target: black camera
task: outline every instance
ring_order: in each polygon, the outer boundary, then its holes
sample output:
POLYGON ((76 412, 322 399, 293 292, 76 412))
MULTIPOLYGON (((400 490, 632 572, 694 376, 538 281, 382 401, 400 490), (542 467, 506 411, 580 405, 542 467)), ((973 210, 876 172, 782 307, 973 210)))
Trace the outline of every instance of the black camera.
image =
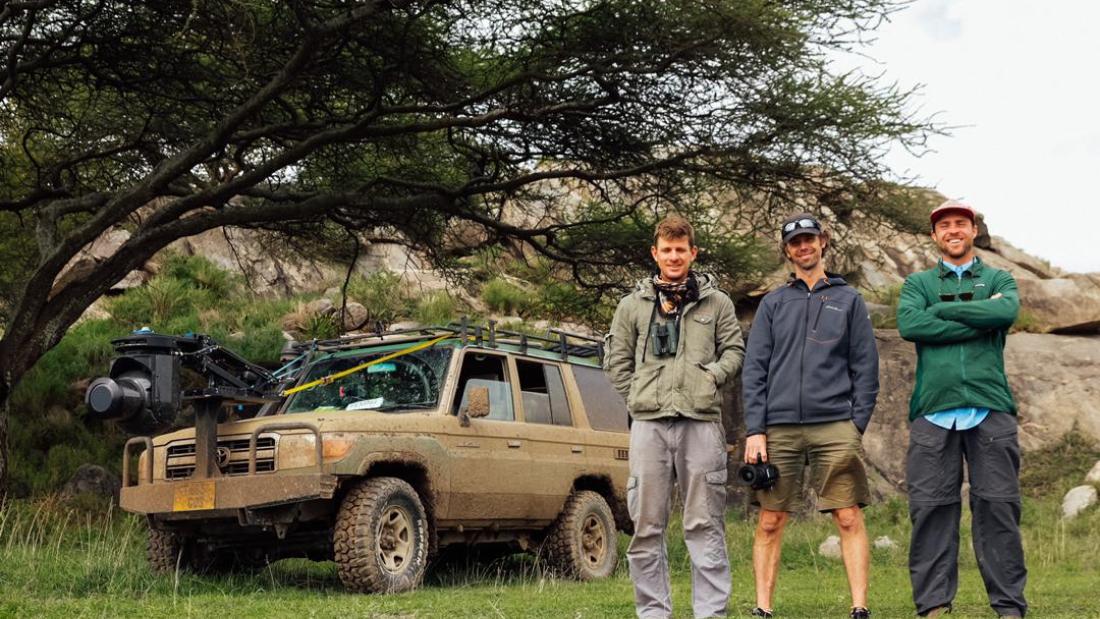
POLYGON ((678 348, 678 323, 675 321, 671 322, 652 322, 650 325, 650 341, 652 349, 651 353, 655 357, 675 356, 678 348))
POLYGON ((777 467, 770 463, 765 463, 758 457, 756 463, 742 465, 738 471, 738 478, 745 484, 756 490, 764 490, 773 487, 777 482, 779 478, 779 471, 777 467))

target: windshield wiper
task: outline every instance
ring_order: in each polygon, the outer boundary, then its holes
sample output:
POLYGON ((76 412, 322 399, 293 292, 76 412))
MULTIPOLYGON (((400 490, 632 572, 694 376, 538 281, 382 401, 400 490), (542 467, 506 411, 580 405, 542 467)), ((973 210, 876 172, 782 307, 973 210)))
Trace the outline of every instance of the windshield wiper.
POLYGON ((382 411, 400 409, 428 409, 435 408, 438 404, 434 402, 412 402, 408 403, 394 403, 371 409, 365 409, 370 410, 382 411))

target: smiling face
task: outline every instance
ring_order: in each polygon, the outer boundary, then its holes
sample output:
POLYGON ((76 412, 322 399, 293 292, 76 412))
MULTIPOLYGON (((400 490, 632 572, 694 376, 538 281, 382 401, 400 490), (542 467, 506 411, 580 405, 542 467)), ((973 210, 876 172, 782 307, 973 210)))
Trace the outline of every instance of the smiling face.
POLYGON ((962 214, 949 212, 938 219, 933 226, 931 235, 941 253, 943 260, 959 266, 972 260, 974 255, 973 244, 977 234, 977 229, 971 219, 962 214))
POLYGON ((651 246, 651 254, 658 267, 662 281, 679 282, 686 278, 692 264, 697 256, 698 248, 691 245, 689 238, 684 236, 673 238, 658 237, 655 246, 651 246))
POLYGON ((800 270, 804 272, 813 272, 821 263, 823 252, 823 246, 821 236, 807 233, 794 236, 784 244, 784 251, 788 259, 800 270))

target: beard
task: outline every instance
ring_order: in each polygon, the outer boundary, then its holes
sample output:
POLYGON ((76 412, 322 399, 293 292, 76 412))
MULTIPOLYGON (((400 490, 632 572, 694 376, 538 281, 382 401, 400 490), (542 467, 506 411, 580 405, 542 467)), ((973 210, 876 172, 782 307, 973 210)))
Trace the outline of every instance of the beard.
POLYGON ((946 241, 941 241, 937 243, 942 254, 952 258, 960 258, 965 256, 973 249, 973 239, 963 238, 960 243, 956 245, 952 245, 946 241))

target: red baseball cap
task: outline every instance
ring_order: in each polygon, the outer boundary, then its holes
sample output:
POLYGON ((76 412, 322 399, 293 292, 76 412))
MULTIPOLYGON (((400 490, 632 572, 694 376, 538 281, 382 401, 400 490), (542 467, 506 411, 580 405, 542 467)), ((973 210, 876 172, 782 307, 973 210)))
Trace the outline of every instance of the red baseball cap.
POLYGON ((972 207, 956 200, 950 199, 944 202, 931 211, 930 218, 931 224, 934 226, 937 221, 945 215, 952 212, 958 213, 965 216, 973 222, 976 222, 976 213, 972 207))

